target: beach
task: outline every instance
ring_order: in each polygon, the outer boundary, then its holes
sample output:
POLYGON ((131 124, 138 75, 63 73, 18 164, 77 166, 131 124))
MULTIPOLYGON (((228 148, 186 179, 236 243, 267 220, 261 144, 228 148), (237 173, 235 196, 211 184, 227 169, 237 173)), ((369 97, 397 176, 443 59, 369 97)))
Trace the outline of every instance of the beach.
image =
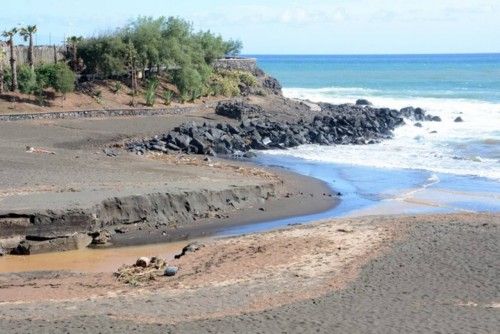
MULTIPOLYGON (((190 105, 148 110, 136 115, 105 109, 90 115, 68 113, 54 117, 37 113, 12 114, 0 122, 0 249, 5 255, 0 257, 0 327, 7 333, 29 332, 72 333, 96 332, 197 333, 285 332, 366 333, 434 332, 493 333, 498 326, 500 233, 497 129, 456 110, 434 108, 409 108, 371 93, 369 101, 354 101, 342 91, 333 97, 322 88, 295 88, 287 82, 283 97, 278 81, 268 80, 269 95, 251 94, 243 98, 199 101, 190 105), (164 267, 123 280, 119 270, 141 267, 133 264, 142 257, 160 259, 176 270, 172 277, 163 275, 164 267), (343 104, 329 104, 328 97, 343 104), (458 114, 466 121, 454 122, 458 114)), ((495 119, 497 102, 494 95, 485 110, 495 119)), ((426 95, 410 101, 426 101, 426 95)))
POLYGON ((323 332, 427 332, 431 331, 492 333, 498 326, 498 248, 500 217, 496 215, 454 214, 337 219, 260 234, 206 241, 202 249, 174 261, 171 254, 168 261, 180 267, 179 275, 171 278, 160 277, 136 288, 119 283, 108 273, 57 271, 0 274, 2 296, 0 324, 7 332, 21 332, 33 329, 54 333, 98 331, 104 333, 139 330, 143 332, 158 333, 220 332, 224 333, 285 331, 294 333, 318 331, 323 332))

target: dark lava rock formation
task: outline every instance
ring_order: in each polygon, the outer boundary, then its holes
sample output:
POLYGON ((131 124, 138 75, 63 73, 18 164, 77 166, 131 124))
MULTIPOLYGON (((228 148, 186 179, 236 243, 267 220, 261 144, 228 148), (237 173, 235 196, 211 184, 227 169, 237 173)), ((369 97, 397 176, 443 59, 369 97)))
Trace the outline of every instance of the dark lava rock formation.
POLYGON ((156 151, 166 153, 170 151, 178 151, 190 154, 217 155, 229 155, 244 156, 249 150, 284 149, 305 144, 336 145, 355 144, 373 144, 392 137, 394 128, 405 124, 404 118, 415 121, 440 121, 439 117, 428 115, 420 108, 409 107, 399 110, 384 108, 374 108, 367 105, 360 106, 350 104, 336 105, 325 103, 320 103, 321 111, 310 121, 305 121, 301 118, 293 122, 287 121, 269 120, 262 107, 239 101, 228 101, 219 103, 216 109, 216 113, 241 122, 236 124, 231 120, 225 123, 216 123, 207 122, 200 124, 189 122, 175 128, 169 132, 146 140, 131 142, 126 145, 128 150, 142 155, 148 151, 156 151))

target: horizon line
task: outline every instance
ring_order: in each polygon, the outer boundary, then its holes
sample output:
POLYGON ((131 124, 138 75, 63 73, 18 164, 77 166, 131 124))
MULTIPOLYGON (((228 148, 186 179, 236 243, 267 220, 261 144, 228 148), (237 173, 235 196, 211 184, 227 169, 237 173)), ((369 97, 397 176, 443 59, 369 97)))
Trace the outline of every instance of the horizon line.
POLYGON ((271 53, 267 54, 263 53, 242 53, 241 56, 421 56, 444 55, 500 55, 500 51, 496 52, 468 52, 446 53, 336 53, 281 53, 271 53))

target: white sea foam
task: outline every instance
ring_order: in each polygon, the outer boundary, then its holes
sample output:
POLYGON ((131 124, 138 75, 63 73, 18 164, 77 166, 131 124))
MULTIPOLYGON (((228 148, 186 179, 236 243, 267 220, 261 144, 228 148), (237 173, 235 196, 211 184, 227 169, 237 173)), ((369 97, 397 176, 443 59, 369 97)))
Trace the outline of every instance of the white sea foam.
POLYGON ((285 151, 270 151, 269 154, 284 154, 317 161, 389 168, 422 169, 440 173, 448 173, 460 175, 471 175, 500 180, 500 119, 500 104, 483 101, 439 98, 412 98, 380 96, 377 91, 358 88, 334 88, 310 89, 286 88, 283 93, 288 97, 306 99, 316 102, 342 103, 353 102, 360 97, 370 100, 375 106, 395 108, 397 109, 408 106, 422 107, 430 114, 440 116, 443 122, 423 122, 421 128, 414 126, 412 122, 395 130, 394 138, 375 145, 359 146, 352 145, 342 146, 329 146, 307 145, 285 151), (453 120, 459 115, 465 122, 457 123, 453 120))

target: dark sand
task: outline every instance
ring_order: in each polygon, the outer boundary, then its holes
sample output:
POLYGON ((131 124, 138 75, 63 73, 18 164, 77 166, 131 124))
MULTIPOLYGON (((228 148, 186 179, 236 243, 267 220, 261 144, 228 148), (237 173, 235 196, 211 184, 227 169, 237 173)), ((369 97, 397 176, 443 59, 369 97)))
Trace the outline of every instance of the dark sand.
MULTIPOLYGON (((134 287, 116 281, 110 273, 123 263, 108 262, 113 268, 97 271, 83 266, 72 271, 25 272, 0 274, 0 333, 126 333, 134 331, 148 333, 277 333, 496 333, 500 327, 500 216, 496 214, 457 214, 447 215, 399 217, 367 217, 335 220, 260 234, 208 241, 204 249, 177 260, 173 260, 171 251, 158 254, 180 268, 178 275, 170 278, 159 277, 146 285, 134 287)), ((107 157, 101 150, 104 146, 132 137, 149 136, 166 131, 186 120, 218 120, 212 111, 201 108, 197 113, 177 116, 76 120, 0 123, 0 212, 88 206, 112 196, 158 192, 181 192, 203 188, 216 191, 241 186, 282 185, 276 199, 221 214, 221 219, 203 221, 178 229, 179 237, 209 234, 215 228, 319 211, 335 205, 324 184, 281 171, 263 171, 247 164, 216 161, 217 167, 201 161, 153 159, 122 153, 116 158, 107 157), (25 153, 27 145, 55 151, 56 155, 25 153)), ((139 232, 114 240, 119 245, 169 240, 155 235, 139 232)), ((0 267, 10 262, 0 260, 0 267)))
POLYGON ((207 218, 198 218, 194 221, 182 221, 158 228, 154 223, 139 230, 127 226, 128 233, 114 235, 112 241, 114 246, 133 245, 169 241, 209 235, 220 228, 324 211, 335 205, 338 200, 331 195, 331 189, 322 182, 281 170, 265 171, 249 162, 214 159, 206 163, 203 158, 178 155, 140 157, 117 148, 118 157, 109 157, 103 152, 103 148, 137 137, 148 137, 165 132, 186 121, 204 122, 222 120, 210 108, 200 105, 198 110, 187 114, 144 117, 122 117, 97 119, 45 120, 10 122, 0 122, 0 215, 41 213, 92 208, 109 199, 156 194, 182 195, 186 193, 237 191, 241 189, 249 194, 248 203, 238 204, 234 207, 227 205, 207 218), (41 148, 56 154, 26 153, 26 146, 41 148), (263 201, 258 197, 269 190, 274 194, 269 200, 263 201))
POLYGON ((3 333, 94 333, 138 332, 151 333, 392 333, 496 333, 500 324, 500 216, 491 214, 444 215, 400 217, 371 217, 337 220, 249 236, 213 241, 200 251, 173 262, 182 269, 174 278, 162 278, 140 287, 130 287, 114 281, 109 274, 74 274, 62 272, 7 274, 0 275, 0 327, 3 333))

